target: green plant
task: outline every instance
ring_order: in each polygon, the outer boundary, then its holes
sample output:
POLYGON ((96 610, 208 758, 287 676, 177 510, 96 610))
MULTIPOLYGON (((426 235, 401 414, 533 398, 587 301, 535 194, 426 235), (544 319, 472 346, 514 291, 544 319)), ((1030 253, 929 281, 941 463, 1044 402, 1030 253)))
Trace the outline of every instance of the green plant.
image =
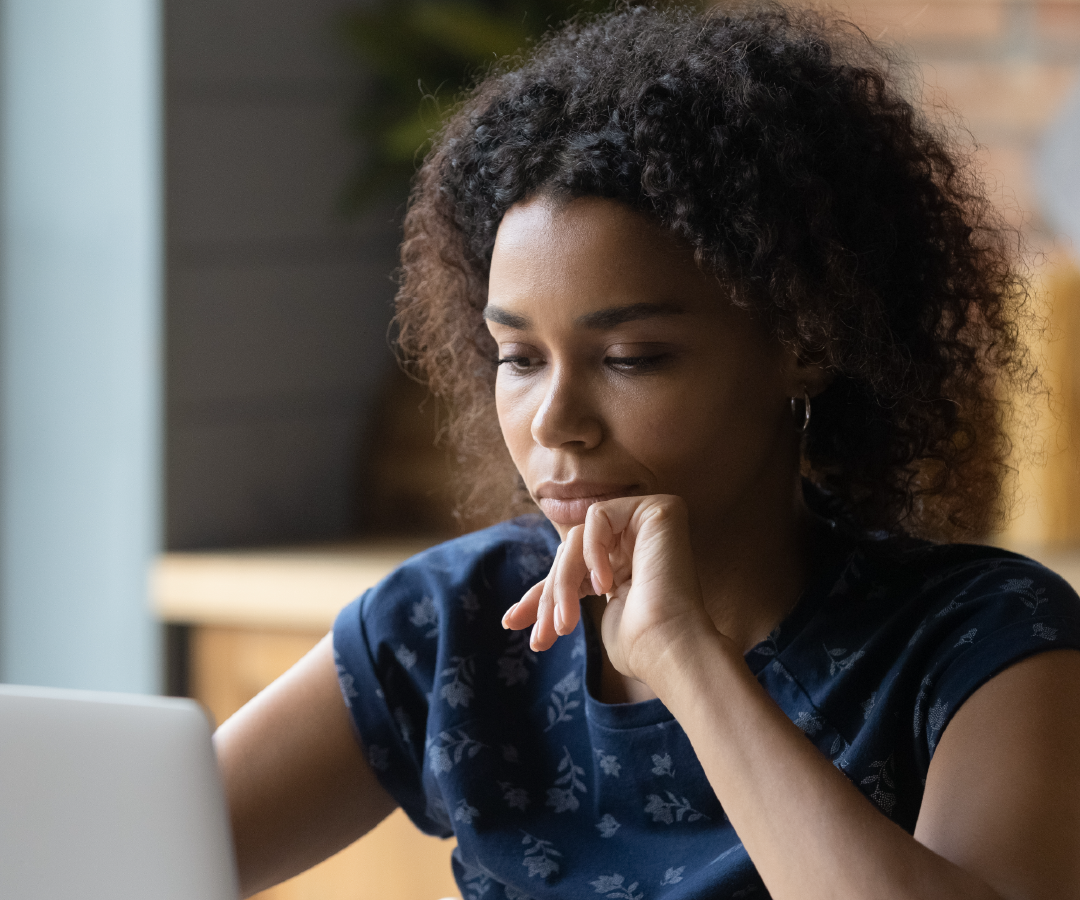
POLYGON ((614 4, 609 0, 440 0, 382 0, 342 15, 340 29, 345 45, 373 83, 354 110, 353 125, 361 146, 357 167, 346 189, 346 207, 356 210, 378 196, 401 196, 435 133, 465 89, 497 59, 519 52, 552 27, 579 13, 597 12, 614 4))

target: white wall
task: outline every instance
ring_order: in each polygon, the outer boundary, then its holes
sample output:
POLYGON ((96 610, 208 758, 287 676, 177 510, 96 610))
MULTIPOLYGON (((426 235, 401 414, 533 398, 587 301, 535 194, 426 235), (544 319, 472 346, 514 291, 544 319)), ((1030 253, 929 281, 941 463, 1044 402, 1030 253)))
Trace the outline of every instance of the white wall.
POLYGON ((156 0, 2 0, 0 20, 0 416, 0 681, 138 691, 158 688, 158 630, 147 610, 146 569, 159 544, 161 228, 161 110, 159 14, 156 0))

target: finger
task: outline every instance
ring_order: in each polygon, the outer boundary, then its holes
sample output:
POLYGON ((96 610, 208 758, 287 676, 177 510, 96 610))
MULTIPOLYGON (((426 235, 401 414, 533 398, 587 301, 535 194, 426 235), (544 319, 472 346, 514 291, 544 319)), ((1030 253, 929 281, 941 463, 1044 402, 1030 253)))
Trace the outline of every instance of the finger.
POLYGON ((540 598, 544 587, 544 581, 540 581, 529 589, 522 598, 505 612, 502 621, 503 628, 519 630, 529 627, 535 622, 540 598))
POLYGON ((554 642, 557 637, 553 623, 554 607, 553 585, 557 577, 563 556, 565 544, 563 542, 557 549, 551 569, 543 584, 543 588, 538 601, 535 624, 533 628, 530 640, 530 648, 537 651, 548 649, 554 642))
POLYGON ((553 585, 554 609, 554 629, 559 636, 571 633, 578 623, 583 583, 587 583, 589 574, 582 551, 584 526, 574 526, 568 533, 563 543, 564 552, 553 585))
POLYGON ((595 503, 588 509, 583 530, 583 558, 588 569, 592 591, 598 595, 607 594, 613 587, 613 573, 609 554, 614 550, 615 535, 610 519, 602 503, 595 503))
POLYGON ((602 514, 607 521, 607 525, 613 538, 619 536, 630 526, 634 516, 640 508, 655 502, 656 496, 632 496, 603 501, 594 504, 590 507, 586 516, 586 525, 588 525, 590 513, 594 516, 602 514))

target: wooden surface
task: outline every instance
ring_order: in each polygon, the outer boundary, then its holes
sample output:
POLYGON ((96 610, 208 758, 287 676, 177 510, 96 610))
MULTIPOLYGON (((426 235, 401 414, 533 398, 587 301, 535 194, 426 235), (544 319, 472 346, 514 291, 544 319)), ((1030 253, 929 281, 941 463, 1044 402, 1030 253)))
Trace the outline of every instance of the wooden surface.
POLYGON ((151 576, 151 593, 154 609, 161 620, 173 623, 328 631, 339 609, 387 575, 403 561, 431 545, 435 540, 414 539, 397 541, 367 542, 328 547, 264 550, 177 552, 161 555, 151 576))

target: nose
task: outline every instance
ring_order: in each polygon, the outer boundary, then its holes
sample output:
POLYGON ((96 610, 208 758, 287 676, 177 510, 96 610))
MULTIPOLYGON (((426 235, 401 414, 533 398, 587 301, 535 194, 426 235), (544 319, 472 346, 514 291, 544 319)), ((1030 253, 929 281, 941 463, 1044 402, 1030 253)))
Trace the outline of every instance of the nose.
POLYGON ((587 379, 573 376, 570 371, 554 371, 545 387, 543 398, 533 417, 531 429, 534 442, 549 449, 566 448, 575 445, 582 450, 592 449, 600 443, 603 435, 603 426, 599 408, 587 379))

